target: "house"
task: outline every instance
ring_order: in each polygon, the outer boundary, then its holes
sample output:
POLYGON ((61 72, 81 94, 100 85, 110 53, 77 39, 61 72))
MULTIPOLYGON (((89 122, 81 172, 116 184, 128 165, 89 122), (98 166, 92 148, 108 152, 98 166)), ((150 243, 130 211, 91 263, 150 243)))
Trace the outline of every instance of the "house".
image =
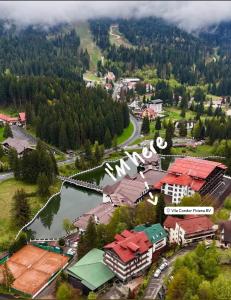
POLYGON ((105 253, 104 257, 104 261, 108 266, 116 275, 120 280, 125 281, 129 280, 143 274, 144 270, 145 270, 151 265, 152 259, 152 245, 147 236, 144 232, 137 232, 125 230, 120 234, 116 234, 115 239, 112 243, 108 244, 104 247, 105 253))
POLYGON ((220 242, 226 247, 231 247, 231 220, 223 222, 220 225, 220 242))
POLYGON ((139 155, 143 158, 144 162, 144 163, 142 162, 141 161, 139 166, 145 168, 145 169, 150 167, 151 166, 156 169, 160 169, 161 161, 160 156, 157 154, 151 154, 153 155, 149 158, 145 157, 141 154, 139 155))
POLYGON ((67 268, 68 280, 73 286, 73 287, 82 289, 84 294, 88 294, 91 291, 97 291, 101 288, 108 282, 112 280, 115 276, 114 272, 104 263, 104 251, 95 248, 90 251, 76 263, 72 267, 67 268))
POLYGON ((4 124, 8 123, 9 125, 13 125, 17 124, 18 120, 18 118, 16 117, 11 117, 4 114, 0 114, 0 122, 4 124))
POLYGON ((207 216, 187 215, 183 219, 171 216, 168 216, 164 222, 164 226, 165 230, 169 232, 169 243, 176 243, 180 245, 186 245, 195 242, 210 238, 213 238, 217 229, 216 227, 207 216))
POLYGON ((19 157, 22 156, 25 151, 30 151, 34 150, 34 147, 32 145, 31 146, 27 140, 17 139, 19 138, 12 138, 10 137, 1 143, 3 147, 4 150, 8 151, 13 148, 14 149, 15 149, 19 157))
POLYGON ((144 171, 142 171, 144 177, 139 173, 130 178, 134 179, 132 180, 136 180, 144 183, 142 184, 144 185, 146 181, 148 185, 150 190, 153 190, 153 182, 158 182, 165 176, 166 172, 167 171, 160 170, 159 171, 157 166, 148 165, 150 166, 146 167, 144 171))
POLYGON ((140 110, 141 106, 141 101, 137 100, 134 100, 132 103, 128 104, 128 107, 132 110, 140 110))
POLYGON ((95 221, 96 224, 108 224, 110 220, 115 209, 115 207, 110 203, 100 203, 98 206, 92 209, 79 217, 73 222, 74 226, 78 228, 80 232, 84 232, 86 230, 90 217, 93 217, 95 221))
POLYGON ((22 126, 26 125, 26 113, 24 112, 20 112, 18 116, 18 121, 22 126))
POLYGON ((112 89, 113 88, 111 83, 107 83, 104 85, 104 89, 105 88, 107 92, 111 91, 112 89))
POLYGON ((150 190, 145 187, 145 186, 143 182, 144 181, 134 180, 129 176, 127 175, 121 180, 110 186, 108 184, 107 186, 103 188, 103 202, 109 202, 114 203, 112 204, 116 206, 129 205, 133 206, 150 190))
POLYGON ((17 117, 11 117, 7 115, 3 114, 0 114, 0 122, 4 124, 8 123, 10 125, 15 125, 24 126, 26 123, 26 113, 24 112, 20 112, 17 117))
POLYGON ((148 107, 150 108, 146 108, 142 113, 142 118, 147 117, 148 117, 148 118, 150 121, 155 119, 157 116, 156 110, 155 112, 152 108, 148 107))
POLYGON ((139 225, 134 228, 134 231, 139 232, 143 232, 147 235, 149 240, 153 246, 152 247, 152 255, 156 254, 157 253, 159 254, 165 247, 167 243, 167 233, 163 227, 162 228, 161 224, 157 223, 152 225, 148 224, 143 225, 139 225))
POLYGON ((157 183, 153 185, 155 189, 160 189, 163 194, 170 196, 173 204, 178 204, 184 196, 190 196, 197 192, 201 194, 202 196, 210 193, 216 189, 221 182, 224 174, 227 167, 221 163, 217 162, 194 158, 179 158, 181 159, 176 159, 174 163, 170 165, 166 175, 157 183))
POLYGON ((149 101, 148 106, 150 108, 154 110, 157 114, 162 112, 163 108, 163 100, 159 99, 155 99, 157 100, 153 100, 149 101))
POLYGON ((115 76, 113 72, 108 72, 105 78, 106 80, 110 81, 114 81, 115 80, 115 76))

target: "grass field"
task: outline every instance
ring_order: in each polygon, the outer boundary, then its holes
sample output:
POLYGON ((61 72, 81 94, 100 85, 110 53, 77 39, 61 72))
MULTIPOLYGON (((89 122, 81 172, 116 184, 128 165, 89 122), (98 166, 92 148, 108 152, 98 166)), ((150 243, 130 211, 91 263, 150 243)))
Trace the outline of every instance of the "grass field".
POLYGON ((165 108, 166 114, 166 120, 172 119, 170 120, 174 121, 182 119, 193 119, 196 115, 196 113, 189 110, 186 113, 185 117, 184 118, 179 114, 181 114, 181 110, 179 108, 173 107, 167 107, 165 108))
POLYGON ((109 35, 110 42, 113 46, 114 43, 117 47, 122 46, 126 47, 127 48, 131 48, 134 46, 119 32, 118 25, 111 25, 109 35))
MULTIPOLYGON (((15 236, 17 229, 13 227, 11 221, 11 217, 12 199, 15 193, 19 189, 24 189, 26 193, 33 195, 28 198, 31 209, 31 219, 39 209, 43 206, 47 199, 39 197, 35 194, 37 190, 37 186, 35 185, 24 183, 20 181, 16 181, 15 179, 9 179, 0 183, 0 241, 0 249, 8 245, 15 236)), ((60 183, 56 182, 54 186, 52 186, 50 190, 51 194, 57 192, 60 188, 60 183)))
POLYGON ((90 56, 90 70, 92 71, 96 71, 97 69, 97 63, 101 58, 101 52, 93 40, 89 27, 89 24, 86 22, 81 22, 76 25, 76 31, 78 35, 80 38, 80 45, 82 49, 87 49, 88 52, 90 56))
POLYGON ((119 136, 117 140, 117 144, 119 145, 126 141, 132 134, 134 130, 134 127, 132 122, 130 122, 129 126, 123 130, 123 133, 119 136))
POLYGON ((180 147, 172 148, 172 154, 177 155, 181 155, 181 154, 185 155, 196 156, 206 156, 213 155, 213 146, 207 145, 201 145, 195 148, 195 149, 191 147, 180 147))

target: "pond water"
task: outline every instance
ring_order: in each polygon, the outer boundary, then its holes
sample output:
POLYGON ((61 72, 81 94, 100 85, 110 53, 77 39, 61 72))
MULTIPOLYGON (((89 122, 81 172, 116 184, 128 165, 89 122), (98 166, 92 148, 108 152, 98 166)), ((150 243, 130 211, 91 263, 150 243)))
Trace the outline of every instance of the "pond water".
MULTIPOLYGON (((31 237, 36 238, 58 238, 66 234, 62 227, 64 218, 67 218, 72 221, 84 213, 95 207, 100 203, 101 203, 103 198, 102 194, 97 193, 93 191, 82 188, 77 187, 69 184, 64 184, 60 196, 54 197, 42 212, 38 216, 35 220, 27 229, 31 237)), ((105 187, 108 184, 113 184, 114 182, 106 172, 105 173, 104 166, 94 171, 77 176, 76 178, 97 184, 97 185, 105 187)), ((127 163, 131 169, 128 173, 130 175, 134 175, 137 171, 136 167, 127 159, 127 163)))
MULTIPOLYGON (((30 226, 28 226, 27 230, 32 238, 58 238, 64 235, 66 233, 63 229, 63 219, 67 218, 72 221, 84 213, 95 207, 100 203, 101 203, 103 198, 102 194, 97 193, 93 191, 77 187, 69 184, 64 184, 59 196, 54 197, 42 212, 38 216, 30 226)), ((104 166, 94 171, 77 176, 76 178, 91 182, 103 187, 109 184, 113 184, 114 182, 106 172, 105 173, 104 166)), ((128 173, 130 175, 134 175, 137 171, 136 166, 129 160, 127 160, 127 164, 129 165, 131 169, 128 173)), ((169 160, 162 160, 162 168, 166 169, 169 163, 169 160)))

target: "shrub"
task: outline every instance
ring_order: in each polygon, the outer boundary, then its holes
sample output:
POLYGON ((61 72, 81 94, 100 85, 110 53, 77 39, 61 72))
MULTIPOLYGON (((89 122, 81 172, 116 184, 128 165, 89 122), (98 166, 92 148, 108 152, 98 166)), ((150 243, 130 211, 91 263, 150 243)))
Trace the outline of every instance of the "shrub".
POLYGON ((231 197, 227 197, 224 202, 224 207, 227 209, 231 210, 231 197))

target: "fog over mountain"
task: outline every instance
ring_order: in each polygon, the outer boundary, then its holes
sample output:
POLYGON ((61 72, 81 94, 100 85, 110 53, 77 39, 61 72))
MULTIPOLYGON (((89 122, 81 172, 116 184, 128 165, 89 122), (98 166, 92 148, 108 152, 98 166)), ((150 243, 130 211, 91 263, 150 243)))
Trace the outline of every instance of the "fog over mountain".
POLYGON ((43 1, 37 2, 21 1, 15 2, 5 1, 0 3, 0 18, 9 20, 20 26, 33 25, 37 25, 50 26, 55 25, 61 22, 73 22, 103 17, 116 18, 121 17, 123 18, 155 16, 164 18, 164 19, 174 23, 188 31, 192 31, 199 30, 218 23, 222 21, 231 21, 231 2, 219 1, 213 1, 209 2, 205 1, 189 1, 185 2, 177 1, 158 1, 154 2, 144 1, 91 1, 87 2, 81 1, 74 2, 66 1, 43 1))

